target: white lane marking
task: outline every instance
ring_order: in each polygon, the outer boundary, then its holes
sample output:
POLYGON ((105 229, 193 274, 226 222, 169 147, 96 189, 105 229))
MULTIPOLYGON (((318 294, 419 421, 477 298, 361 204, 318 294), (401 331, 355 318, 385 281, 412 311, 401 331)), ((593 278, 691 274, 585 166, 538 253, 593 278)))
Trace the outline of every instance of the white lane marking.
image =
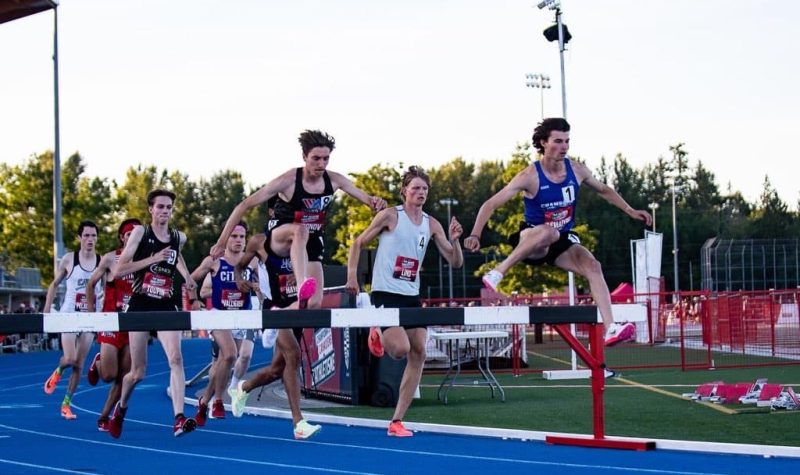
MULTIPOLYGON (((172 455, 177 455, 230 462, 237 462, 258 465, 296 469, 310 470, 329 473, 368 475, 380 475, 370 472, 362 472, 332 469, 323 467, 318 467, 306 465, 300 465, 286 464, 271 462, 266 462, 262 460, 252 460, 229 457, 216 456, 204 454, 180 452, 148 447, 129 445, 118 443, 105 442, 77 437, 72 437, 24 429, 3 424, 0 424, 0 428, 36 435, 58 439, 89 443, 98 445, 130 449, 172 455)), ((68 472, 71 473, 86 473, 84 472, 68 472)))
POLYGON ((5 459, 0 459, 0 463, 6 463, 12 465, 22 466, 27 467, 41 469, 63 473, 79 474, 84 475, 87 473, 84 471, 76 471, 55 467, 51 466, 47 466, 35 464, 5 459))

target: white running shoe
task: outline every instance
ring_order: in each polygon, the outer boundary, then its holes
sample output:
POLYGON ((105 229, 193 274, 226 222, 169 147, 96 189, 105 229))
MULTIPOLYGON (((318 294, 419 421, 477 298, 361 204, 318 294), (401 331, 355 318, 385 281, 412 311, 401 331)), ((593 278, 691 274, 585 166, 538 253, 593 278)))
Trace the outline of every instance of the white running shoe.
POLYGON ((309 423, 303 418, 294 428, 294 435, 295 439, 307 439, 313 436, 318 433, 321 429, 321 425, 314 425, 309 423))
POLYGON ((263 348, 268 349, 274 347, 278 334, 278 329, 265 329, 262 333, 261 340, 263 348))
POLYGON ((231 411, 234 417, 239 418, 243 415, 249 393, 243 390, 244 379, 237 384, 236 389, 229 390, 229 394, 231 397, 231 411))
POLYGON ((503 274, 496 270, 492 270, 483 276, 482 280, 484 287, 493 291, 498 292, 497 288, 503 277, 503 274))

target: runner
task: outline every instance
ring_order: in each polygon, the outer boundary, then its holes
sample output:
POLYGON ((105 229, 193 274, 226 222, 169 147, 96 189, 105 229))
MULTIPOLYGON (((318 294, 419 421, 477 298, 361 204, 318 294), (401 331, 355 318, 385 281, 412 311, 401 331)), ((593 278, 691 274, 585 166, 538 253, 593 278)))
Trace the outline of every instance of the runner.
MULTIPOLYGON (((122 378, 131 368, 128 332, 99 332, 96 339, 100 345, 100 350, 93 359, 87 374, 87 379, 90 385, 95 386, 100 379, 111 384, 107 398, 97 422, 98 430, 108 432, 109 414, 120 397, 122 378)), ((134 227, 142 224, 137 218, 123 220, 118 229, 118 238, 120 245, 116 250, 105 254, 91 276, 87 286, 88 312, 96 311, 94 292, 94 286, 105 281, 102 312, 125 312, 132 293, 133 274, 128 274, 111 280, 111 269, 116 263, 134 227)))
MULTIPOLYGON (((58 286, 66 279, 66 291, 59 312, 88 312, 88 307, 86 287, 91 274, 100 262, 100 256, 95 253, 98 227, 93 221, 85 220, 80 223, 78 229, 79 251, 66 253, 60 261, 55 273, 55 278, 49 285, 43 310, 45 314, 50 312, 58 286)), ((47 395, 53 394, 65 368, 72 368, 67 390, 61 405, 61 416, 69 421, 78 418, 71 410, 72 397, 78 386, 83 365, 94 337, 93 333, 82 332, 78 333, 61 333, 61 342, 62 354, 58 366, 45 382, 44 390, 47 395)))

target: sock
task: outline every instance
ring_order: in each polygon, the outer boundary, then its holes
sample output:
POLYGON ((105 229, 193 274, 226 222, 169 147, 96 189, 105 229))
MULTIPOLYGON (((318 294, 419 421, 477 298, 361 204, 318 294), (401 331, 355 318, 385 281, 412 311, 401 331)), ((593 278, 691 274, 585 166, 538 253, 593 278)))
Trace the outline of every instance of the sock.
POLYGON ((397 423, 401 422, 401 419, 394 419, 393 418, 392 423, 397 423))
POLYGON ((231 377, 231 381, 229 387, 229 389, 235 389, 237 386, 239 381, 239 377, 238 379, 235 375, 231 377))
POLYGON ((58 366, 55 371, 58 375, 61 375, 63 371, 64 368, 58 366))
POLYGON ((180 413, 176 415, 175 418, 177 420, 181 418, 184 418, 185 417, 183 413, 180 413))
POLYGON ((67 405, 68 407, 71 403, 71 400, 73 395, 69 393, 67 393, 64 398, 62 402, 62 405, 67 405))

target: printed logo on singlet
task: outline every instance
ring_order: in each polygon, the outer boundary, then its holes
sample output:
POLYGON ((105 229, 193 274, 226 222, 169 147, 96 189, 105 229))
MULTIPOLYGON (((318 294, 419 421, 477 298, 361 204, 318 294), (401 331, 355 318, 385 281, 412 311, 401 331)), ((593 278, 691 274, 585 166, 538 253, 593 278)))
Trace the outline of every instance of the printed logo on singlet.
POLYGON ((317 232, 321 231, 325 223, 326 212, 324 211, 333 199, 333 195, 329 195, 317 198, 306 198, 302 199, 303 209, 295 212, 294 219, 294 223, 303 224, 310 232, 317 232))
POLYGON ((416 281, 417 274, 419 269, 419 260, 413 258, 401 256, 397 256, 394 268, 393 277, 402 280, 412 282, 416 281))

